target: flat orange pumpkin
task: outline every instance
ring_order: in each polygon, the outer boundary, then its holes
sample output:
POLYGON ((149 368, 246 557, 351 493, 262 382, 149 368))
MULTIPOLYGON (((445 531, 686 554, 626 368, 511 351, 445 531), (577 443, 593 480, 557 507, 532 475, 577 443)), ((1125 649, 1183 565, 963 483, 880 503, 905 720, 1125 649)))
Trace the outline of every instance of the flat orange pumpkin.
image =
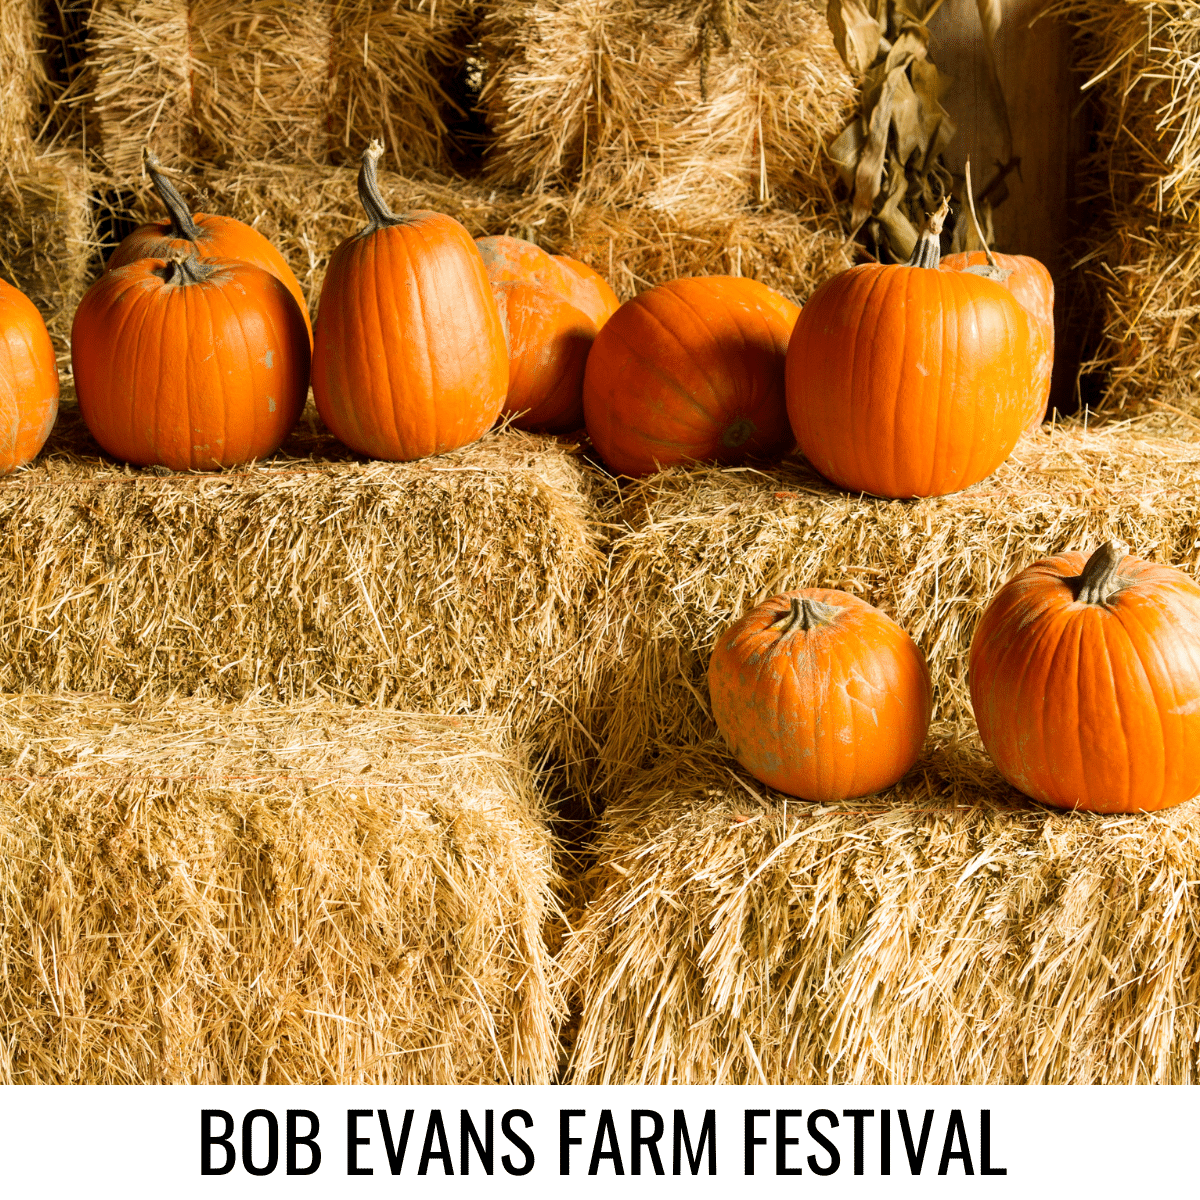
POLYGON ((1089 557, 1073 552, 1038 561, 1005 584, 986 609, 972 641, 969 664, 971 698, 982 741, 1001 774, 1022 793, 1049 805, 1103 813, 1152 811, 1181 803, 1200 793, 1200 587, 1181 571, 1128 556, 1125 544, 1110 540, 1089 557))
POLYGON ((752 775, 772 788, 809 800, 827 802, 874 793, 895 783, 913 766, 925 742, 932 708, 930 677, 924 656, 909 636, 883 612, 845 592, 823 589, 807 589, 776 596, 746 614, 720 637, 710 661, 708 676, 712 714, 733 755, 752 775))
POLYGON ((588 358, 584 382, 584 408, 587 430, 604 463, 615 473, 638 476, 681 463, 707 461, 732 464, 781 458, 794 444, 784 398, 784 370, 788 341, 800 310, 783 296, 753 279, 719 276, 678 279, 650 289, 622 305, 599 332, 588 358))

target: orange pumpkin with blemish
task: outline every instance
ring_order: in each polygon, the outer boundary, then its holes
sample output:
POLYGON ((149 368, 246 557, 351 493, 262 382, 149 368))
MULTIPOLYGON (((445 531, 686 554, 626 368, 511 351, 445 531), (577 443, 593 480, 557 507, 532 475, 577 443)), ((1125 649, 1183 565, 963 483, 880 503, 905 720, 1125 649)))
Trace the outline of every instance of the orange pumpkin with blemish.
POLYGON ((602 459, 613 473, 638 476, 681 463, 713 461, 728 465, 777 459, 794 446, 783 388, 788 341, 800 310, 783 296, 754 279, 720 276, 677 279, 650 289, 622 305, 601 330, 590 352, 584 380, 584 408, 587 430, 602 459))
POLYGON ((509 360, 508 390, 502 412, 514 415, 513 425, 536 432, 561 433, 579 428, 583 421, 582 386, 587 357, 598 331, 619 305, 615 295, 599 275, 573 260, 550 255, 533 244, 507 235, 476 239, 505 331, 509 360))
POLYGON ((906 632, 877 608, 847 593, 829 589, 807 589, 775 596, 747 613, 721 636, 711 657, 708 676, 712 714, 733 755, 753 776, 772 788, 810 801, 830 802, 874 793, 894 784, 913 766, 925 742, 932 709, 932 690, 925 657, 906 632))

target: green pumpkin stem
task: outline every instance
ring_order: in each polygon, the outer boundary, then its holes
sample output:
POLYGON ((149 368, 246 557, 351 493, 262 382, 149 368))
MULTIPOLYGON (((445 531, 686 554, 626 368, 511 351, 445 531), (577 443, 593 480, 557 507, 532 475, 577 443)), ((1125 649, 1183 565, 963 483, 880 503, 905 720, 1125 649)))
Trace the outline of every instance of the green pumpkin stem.
POLYGON ((404 218, 392 212, 380 192, 377 175, 377 165, 384 152, 384 147, 379 140, 373 139, 363 153, 357 184, 360 201, 369 219, 369 224, 358 236, 363 237, 387 227, 402 223, 404 218))
POLYGON ((186 203, 176 188, 161 172, 162 163, 148 146, 144 148, 144 166, 159 197, 169 214, 174 239, 196 241, 200 238, 200 229, 196 224, 186 203))
POLYGON ((781 616, 775 624, 783 636, 798 630, 806 632, 818 626, 830 623, 839 611, 837 606, 814 600, 808 597, 791 597, 789 611, 781 616))
POLYGON ((1082 603, 1104 605, 1124 586, 1117 580, 1117 571, 1129 552, 1129 546, 1117 538, 1105 543, 1091 555, 1077 579, 1076 600, 1082 603))
POLYGON ((175 251, 166 261, 163 267, 158 272, 166 285, 185 286, 204 282, 218 269, 216 265, 200 261, 194 251, 187 252, 175 251))
POLYGON ((927 217, 907 266, 937 269, 941 259, 940 236, 945 220, 949 213, 949 197, 945 196, 939 207, 927 217))

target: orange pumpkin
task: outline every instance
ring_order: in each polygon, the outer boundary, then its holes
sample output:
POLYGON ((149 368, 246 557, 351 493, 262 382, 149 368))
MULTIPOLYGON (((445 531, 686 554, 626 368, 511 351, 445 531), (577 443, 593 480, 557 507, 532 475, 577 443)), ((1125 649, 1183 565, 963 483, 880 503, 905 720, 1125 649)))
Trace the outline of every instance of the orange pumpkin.
POLYGON ((1054 322, 1054 283, 1049 271, 1039 260, 1028 256, 999 254, 988 251, 970 251, 947 256, 941 260, 940 269, 971 272, 1001 283, 1033 317, 1043 340, 1037 352, 1037 365, 1035 369, 1035 386, 1031 394, 1031 413, 1027 429, 1032 430, 1040 426, 1046 414, 1052 375, 1055 337, 1054 322))
POLYGON ((972 641, 969 663, 970 693, 981 738, 999 771, 1014 787, 1045 804, 1097 812, 1151 811, 1177 804, 1200 793, 1200 587, 1180 571, 1129 557, 1124 543, 1109 541, 1089 557, 1073 552, 1039 561, 1007 582, 986 609, 972 641))
POLYGON ((17 288, 0 279, 0 474, 7 473, 33 460, 43 447, 54 424, 58 412, 59 381, 54 350, 42 316, 32 302, 17 288))
POLYGON ((255 229, 235 219, 214 214, 192 213, 178 191, 161 172, 161 163, 147 147, 144 157, 147 172, 169 215, 169 220, 142 225, 126 236, 109 257, 107 269, 123 266, 143 258, 168 259, 176 252, 194 252, 199 259, 236 259, 261 268, 282 282, 295 300, 306 325, 311 349, 312 328, 304 295, 294 274, 281 254, 272 243, 255 229))
POLYGON ((512 423, 520 428, 557 434, 576 429, 583 423, 582 388, 585 363, 596 334, 620 302, 600 276, 580 263, 574 271, 571 260, 549 254, 522 239, 500 236, 476 239, 506 333, 509 361, 508 390, 503 412, 517 414, 512 423))
POLYGON ((332 254, 322 289, 315 335, 312 384, 318 412, 334 434, 352 449, 375 458, 405 461, 448 451, 476 440, 494 424, 504 402, 508 380, 508 361, 503 328, 480 253, 465 228, 451 217, 430 211, 392 214, 379 191, 376 166, 383 147, 374 141, 363 154, 357 187, 370 222, 365 229, 342 242, 332 254))
POLYGON ((72 362, 81 415, 99 445, 115 457, 137 465, 159 464, 175 470, 215 469, 266 457, 277 449, 297 421, 307 395, 309 350, 306 326, 293 297, 277 278, 248 263, 180 255, 170 260, 142 259, 105 273, 83 296, 72 327, 72 362))
POLYGON ((684 462, 709 461, 731 464, 779 458, 794 445, 784 398, 784 365, 788 341, 799 309, 766 285, 750 279, 710 276, 676 280, 654 287, 622 305, 600 331, 589 355, 584 380, 584 412, 588 432, 603 461, 615 473, 637 476, 684 462))
POLYGON ((1009 454, 1027 425, 1038 378, 1041 340, 1031 317, 1001 284, 969 273, 939 270, 938 234, 948 209, 948 203, 929 218, 908 265, 865 264, 848 269, 821 285, 803 308, 787 351, 787 407, 800 449, 817 471, 842 488, 893 498, 940 495, 962 489, 990 474, 1009 454))
POLYGON ((807 800, 834 801, 870 794, 892 785, 913 766, 924 744, 932 710, 932 691, 925 658, 913 641, 894 621, 869 604, 843 591, 807 589, 776 596, 747 613, 721 636, 710 660, 708 676, 712 714, 733 755, 751 774, 770 787, 807 800))

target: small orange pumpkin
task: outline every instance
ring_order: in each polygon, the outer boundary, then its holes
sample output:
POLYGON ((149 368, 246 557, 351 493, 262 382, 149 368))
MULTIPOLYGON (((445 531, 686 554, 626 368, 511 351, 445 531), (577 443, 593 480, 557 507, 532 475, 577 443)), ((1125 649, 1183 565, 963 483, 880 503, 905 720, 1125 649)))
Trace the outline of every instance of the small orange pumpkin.
POLYGON ((1001 774, 1016 788, 1044 804, 1096 812, 1152 811, 1180 803, 1200 793, 1200 587, 1181 571, 1128 556, 1125 544, 1113 540, 1088 557, 1074 551, 1037 562, 1004 584, 987 608, 973 638, 969 661, 970 692, 981 739, 1001 774))
POLYGON ((169 259, 173 254, 194 252, 199 259, 233 259, 249 263, 266 271, 282 282, 295 300, 306 325, 311 350, 312 329, 305 298, 297 279, 279 250, 258 231, 238 220, 214 214, 192 213, 178 191, 161 172, 161 163, 147 147, 143 159, 153 185, 169 215, 169 220, 142 225, 126 236, 111 254, 106 268, 110 270, 144 258, 169 259))
POLYGON ((800 449, 815 469, 841 488, 892 498, 941 495, 961 489, 989 475, 1007 458, 1029 421, 1041 362, 1042 339, 1032 317, 1000 283, 962 271, 941 271, 938 237, 949 202, 929 218, 908 264, 854 266, 822 284, 804 306, 789 345, 787 359, 787 408, 800 449))
POLYGON ((753 279, 717 276, 678 279, 652 288, 622 305, 599 332, 588 358, 584 381, 584 411, 588 433, 605 464, 615 473, 637 476, 684 462, 709 461, 730 464, 781 458, 794 444, 784 397, 784 366, 788 341, 800 310, 780 294, 753 279))
POLYGON ((373 141, 363 154, 357 189, 369 219, 366 228, 342 242, 333 252, 323 284, 315 334, 312 383, 317 410, 331 431, 350 448, 375 458, 401 462, 437 454, 474 442, 492 426, 504 403, 508 380, 508 359, 502 325, 481 256, 465 227, 447 215, 428 211, 393 214, 380 194, 376 172, 383 145, 373 141))
POLYGON ((913 766, 925 742, 932 709, 932 690, 925 658, 913 641, 894 621, 869 604, 843 591, 807 589, 778 595, 751 610, 721 636, 710 660, 708 679, 713 716, 733 755, 751 774, 770 787, 807 800, 827 802, 874 793, 895 783, 913 766))
POLYGON ((263 458, 276 451, 298 420, 307 394, 309 358, 307 331, 295 299, 277 278, 246 262, 181 256, 170 259, 141 259, 105 273, 83 296, 72 327, 72 360, 80 413, 96 441, 111 455, 136 465, 162 465, 175 470, 210 470, 263 458))
POLYGON ((1054 317, 1054 283, 1049 271, 1040 261, 1030 256, 1001 254, 983 250, 951 254, 941 260, 940 269, 976 273, 1001 283, 1034 319, 1043 339, 1040 347, 1036 350, 1035 385, 1030 394, 1031 415, 1027 426, 1028 430, 1036 429, 1045 418, 1052 379, 1055 340, 1054 317))
POLYGON ((506 333, 509 358, 508 388, 503 412, 517 414, 512 423, 519 428, 559 434, 576 429, 583 423, 582 385, 586 360, 597 332, 620 304, 606 283, 589 267, 560 256, 551 256, 531 243, 505 235, 476 239, 506 333))
POLYGON ((54 349, 41 314, 30 300, 17 288, 0 279, 0 474, 5 474, 33 460, 43 447, 53 427, 58 412, 59 382, 54 349))

